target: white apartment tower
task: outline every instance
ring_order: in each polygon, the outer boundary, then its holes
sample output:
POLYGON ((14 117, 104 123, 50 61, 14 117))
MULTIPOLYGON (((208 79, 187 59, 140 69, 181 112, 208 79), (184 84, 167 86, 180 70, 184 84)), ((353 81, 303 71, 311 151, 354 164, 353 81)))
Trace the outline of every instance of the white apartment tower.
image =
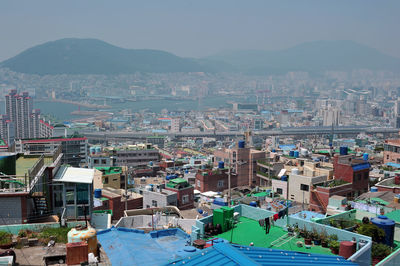
MULTIPOLYGON (((15 139, 24 139, 46 137, 52 137, 52 127, 47 123, 43 124, 46 126, 41 125, 40 110, 38 109, 33 110, 33 102, 28 92, 23 92, 22 94, 18 94, 16 89, 12 89, 9 94, 5 96, 6 103, 5 107, 6 115, 1 119, 4 121, 8 121, 14 128, 13 132, 15 132, 15 139)), ((0 133, 1 133, 0 137, 4 139, 10 139, 10 134, 6 134, 4 128, 0 133)), ((2 122, 4 127, 6 125, 2 122)))

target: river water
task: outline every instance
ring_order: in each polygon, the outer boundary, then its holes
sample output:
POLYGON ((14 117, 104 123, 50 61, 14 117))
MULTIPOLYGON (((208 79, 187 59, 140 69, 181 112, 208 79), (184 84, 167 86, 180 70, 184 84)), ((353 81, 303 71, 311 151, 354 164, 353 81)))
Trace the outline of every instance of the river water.
MULTIPOLYGON (((111 108, 105 111, 116 112, 126 109, 130 109, 133 112, 138 112, 142 110, 146 110, 158 113, 165 108, 169 111, 185 111, 192 110, 199 111, 211 108, 219 108, 232 106, 228 101, 247 102, 256 102, 252 96, 244 98, 232 97, 231 98, 220 96, 216 97, 212 97, 204 98, 200 100, 193 100, 189 99, 181 100, 147 100, 132 102, 128 102, 107 101, 107 105, 111 106, 111 108)), ((34 109, 41 109, 41 113, 49 117, 53 120, 62 121, 66 121, 80 118, 84 118, 82 116, 72 115, 71 112, 78 110, 79 106, 66 103, 44 101, 34 100, 34 109)), ((0 113, 5 113, 5 102, 0 100, 0 113)), ((88 108, 80 107, 80 110, 88 110, 88 108)), ((104 104, 104 102, 98 102, 98 104, 104 104)))

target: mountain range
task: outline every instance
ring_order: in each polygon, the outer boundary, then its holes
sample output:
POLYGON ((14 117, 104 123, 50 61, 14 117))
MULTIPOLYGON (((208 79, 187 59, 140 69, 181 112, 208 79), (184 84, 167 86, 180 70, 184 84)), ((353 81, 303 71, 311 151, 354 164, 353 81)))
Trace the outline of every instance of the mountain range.
POLYGON ((327 70, 348 71, 356 69, 387 70, 396 72, 400 71, 400 59, 384 54, 377 50, 351 41, 317 41, 304 43, 291 48, 274 51, 248 50, 226 52, 202 58, 184 58, 164 51, 144 49, 127 49, 118 47, 97 39, 85 39, 69 38, 49 42, 32 47, 13 57, 0 63, 0 67, 5 67, 17 72, 42 75, 51 74, 127 74, 137 72, 159 73, 182 72, 238 72, 261 75, 270 74, 280 74, 292 71, 322 72, 327 70))

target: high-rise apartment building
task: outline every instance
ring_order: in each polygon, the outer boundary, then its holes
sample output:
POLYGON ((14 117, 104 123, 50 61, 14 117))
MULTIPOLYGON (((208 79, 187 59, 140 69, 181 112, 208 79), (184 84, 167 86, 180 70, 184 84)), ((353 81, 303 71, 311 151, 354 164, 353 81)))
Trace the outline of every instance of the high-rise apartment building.
MULTIPOLYGON (((9 124, 13 126, 13 131, 16 135, 12 139, 23 139, 34 138, 51 137, 53 127, 49 123, 45 123, 40 117, 40 109, 33 109, 33 101, 28 92, 24 92, 18 95, 17 90, 13 89, 14 90, 10 90, 9 94, 5 96, 6 105, 5 106, 6 115, 2 119, 2 123, 1 127, 5 129, 5 122, 9 120, 9 124)), ((10 134, 7 135, 4 129, 0 129, 1 139, 10 139, 10 134)))

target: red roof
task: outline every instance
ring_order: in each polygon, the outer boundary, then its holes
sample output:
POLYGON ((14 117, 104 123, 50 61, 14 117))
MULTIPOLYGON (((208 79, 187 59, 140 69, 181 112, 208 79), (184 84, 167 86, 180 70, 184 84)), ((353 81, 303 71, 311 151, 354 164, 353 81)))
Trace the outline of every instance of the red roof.
POLYGON ((71 141, 78 141, 87 140, 86 136, 81 138, 64 138, 46 139, 42 139, 26 140, 22 140, 22 143, 37 143, 54 142, 71 141))
POLYGON ((48 123, 43 121, 44 120, 40 120, 40 124, 41 123, 47 126, 48 128, 49 126, 52 130, 54 127, 49 124, 48 123))

